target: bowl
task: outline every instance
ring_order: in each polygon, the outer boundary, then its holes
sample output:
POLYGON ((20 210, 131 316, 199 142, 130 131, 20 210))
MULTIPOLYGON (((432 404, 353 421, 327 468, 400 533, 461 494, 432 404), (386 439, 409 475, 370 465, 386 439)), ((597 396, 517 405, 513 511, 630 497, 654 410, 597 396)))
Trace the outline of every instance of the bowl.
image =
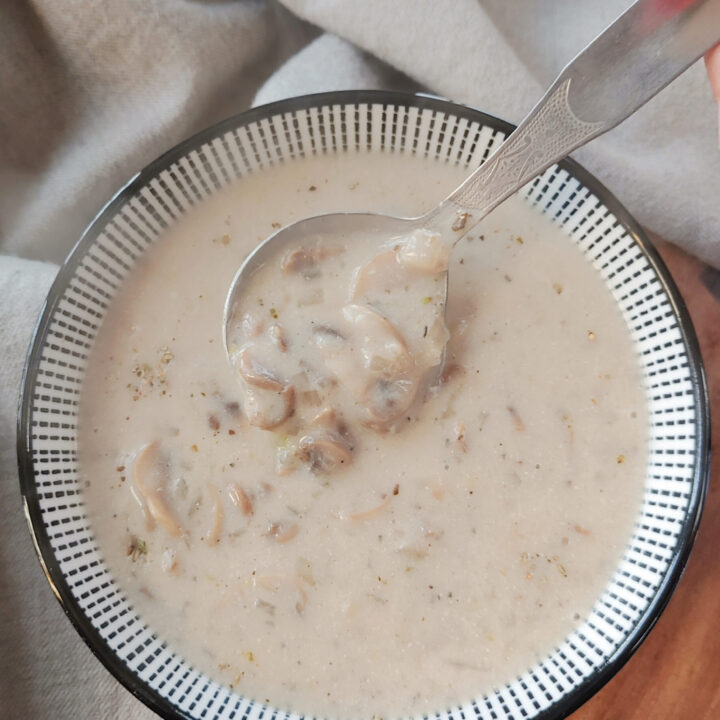
MULTIPOLYGON (((511 131, 513 126, 479 111, 432 97, 391 92, 346 91, 299 97, 255 108, 207 129, 175 147, 132 178, 98 214, 64 263, 44 305, 27 359, 19 414, 18 459, 24 506, 40 559, 52 589, 81 636, 116 678, 164 718, 229 718, 298 717, 244 697, 202 675, 162 641, 134 610, 105 565, 86 516, 76 454, 78 401, 87 356, 113 295, 136 260, 169 224, 189 207, 238 177, 303 154, 347 154, 373 149, 380 152, 426 154, 470 169, 483 162, 511 131)), ((608 190, 573 160, 564 160, 521 189, 523 197, 565 229, 609 287, 634 339, 644 376, 650 419, 649 455, 642 506, 633 535, 612 578, 587 620, 537 665, 463 707, 438 708, 437 718, 491 720, 503 718, 547 719, 566 717, 608 681, 638 648, 662 612, 683 571, 698 526, 708 482, 709 450, 709 415, 705 379, 695 334, 680 296, 666 268, 636 222, 608 190)))

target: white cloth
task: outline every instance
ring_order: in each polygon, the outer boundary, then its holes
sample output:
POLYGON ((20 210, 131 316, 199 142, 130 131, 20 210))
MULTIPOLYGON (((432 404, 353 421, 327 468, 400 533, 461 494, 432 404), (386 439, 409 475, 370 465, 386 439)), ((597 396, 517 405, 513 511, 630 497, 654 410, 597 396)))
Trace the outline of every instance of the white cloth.
MULTIPOLYGON (((195 130, 250 105, 304 93, 343 88, 421 88, 518 122, 563 64, 630 1, 535 0, 285 0, 286 9, 270 0, 205 1, 199 0, 116 0, 5 0, 0 5, 0 254, 0 501, 4 516, 0 537, 0 717, 65 720, 80 718, 148 718, 153 715, 115 682, 90 653, 63 616, 43 576, 23 520, 15 462, 15 416, 22 363, 36 317, 57 266, 110 194, 139 168, 195 130)), ((720 154, 716 149, 716 109, 700 66, 693 68, 626 123, 577 154, 648 228, 720 268, 720 154)))

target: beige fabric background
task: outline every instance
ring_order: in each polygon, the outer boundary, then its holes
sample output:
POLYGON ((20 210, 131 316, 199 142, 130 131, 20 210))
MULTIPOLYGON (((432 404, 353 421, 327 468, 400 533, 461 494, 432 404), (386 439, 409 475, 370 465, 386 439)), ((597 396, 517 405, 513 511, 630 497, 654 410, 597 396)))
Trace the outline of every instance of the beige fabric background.
MULTIPOLYGON (((108 197, 138 169, 191 132, 255 103, 326 89, 388 87, 426 89, 518 122, 562 65, 630 2, 626 1, 530 0, 286 0, 284 6, 269 0, 2 0, 0 10, 0 508, 0 718, 46 719, 105 718, 149 718, 153 715, 110 677, 73 631, 45 581, 22 516, 15 464, 15 414, 22 363, 35 320, 58 265, 108 197)), ((617 194, 647 227, 720 267, 720 155, 717 151, 716 112, 702 68, 698 65, 619 128, 577 154, 617 194)))

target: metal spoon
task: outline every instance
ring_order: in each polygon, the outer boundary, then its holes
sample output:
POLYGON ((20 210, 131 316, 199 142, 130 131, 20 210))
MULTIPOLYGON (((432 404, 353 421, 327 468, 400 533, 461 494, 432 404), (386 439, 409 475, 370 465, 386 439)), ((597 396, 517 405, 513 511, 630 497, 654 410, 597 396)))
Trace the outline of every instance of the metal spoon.
POLYGON ((697 60, 720 39, 720 0, 639 0, 609 26, 568 64, 538 103, 496 152, 441 203, 425 215, 413 218, 399 218, 370 213, 336 213, 311 217, 284 227, 271 235, 248 256, 234 277, 226 301, 223 319, 223 336, 227 353, 227 333, 236 303, 240 301, 245 283, 267 261, 277 260, 289 249, 314 236, 363 234, 381 244, 384 239, 408 235, 420 228, 438 232, 451 247, 493 209, 534 177, 574 150, 623 121, 697 60))

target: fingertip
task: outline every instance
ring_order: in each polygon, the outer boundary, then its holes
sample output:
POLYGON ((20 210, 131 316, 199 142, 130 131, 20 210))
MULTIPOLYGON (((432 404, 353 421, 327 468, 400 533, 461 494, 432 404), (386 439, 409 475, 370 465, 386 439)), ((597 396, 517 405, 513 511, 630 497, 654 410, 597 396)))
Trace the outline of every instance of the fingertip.
POLYGON ((718 44, 705 55, 705 62, 708 75, 714 98, 720 103, 720 44, 718 44))

